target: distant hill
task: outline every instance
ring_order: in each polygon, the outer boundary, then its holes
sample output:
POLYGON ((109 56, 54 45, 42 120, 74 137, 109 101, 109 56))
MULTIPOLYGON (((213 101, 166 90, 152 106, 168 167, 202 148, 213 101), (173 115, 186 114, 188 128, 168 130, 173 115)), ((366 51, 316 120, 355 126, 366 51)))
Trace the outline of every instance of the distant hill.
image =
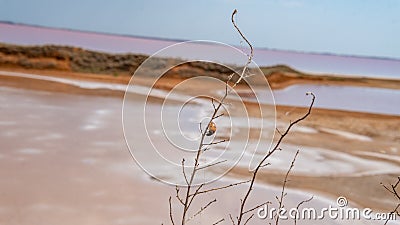
MULTIPOLYGON (((134 72, 149 56, 138 54, 113 54, 82 49, 75 47, 51 45, 35 46, 23 46, 0 43, 0 68, 13 68, 75 72, 93 74, 107 74, 111 76, 131 76, 134 72)), ((365 86, 375 86, 391 88, 398 88, 399 80, 380 79, 356 77, 350 77, 327 75, 314 75, 303 73, 285 65, 276 65, 269 67, 262 67, 260 68, 268 80, 272 88, 282 88, 295 83, 320 83, 339 84, 365 86)), ((159 58, 159 63, 150 70, 155 71, 162 69, 159 65, 164 65, 182 63, 168 71, 164 76, 184 79, 199 76, 209 76, 224 80, 235 71, 241 70, 233 65, 230 69, 224 66, 218 64, 205 62, 189 62, 185 63, 179 59, 169 58, 159 58)))
MULTIPOLYGON (((137 54, 113 54, 82 49, 74 47, 50 45, 36 46, 23 46, 0 43, 0 67, 53 70, 101 74, 120 75, 130 76, 148 56, 137 54)), ((197 76, 205 76, 226 77, 230 75, 233 71, 228 68, 218 64, 202 62, 189 62, 174 68, 169 71, 168 76, 187 78, 197 76)), ((161 64, 170 64, 180 62, 178 59, 166 58, 159 58, 161 64)), ((155 66, 154 70, 160 69, 155 66)))
POLYGON ((49 45, 39 46, 22 46, 6 44, 0 44, 0 66, 5 67, 20 67, 28 69, 42 69, 59 70, 75 72, 100 73, 110 74, 117 73, 124 73, 129 74, 135 70, 148 56, 133 54, 111 54, 92 51, 74 47, 49 45))

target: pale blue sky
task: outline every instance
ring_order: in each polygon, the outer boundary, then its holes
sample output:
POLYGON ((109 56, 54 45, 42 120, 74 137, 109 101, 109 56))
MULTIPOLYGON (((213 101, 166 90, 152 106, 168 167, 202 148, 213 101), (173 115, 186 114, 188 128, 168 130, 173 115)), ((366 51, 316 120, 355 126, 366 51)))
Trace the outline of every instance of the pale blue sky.
POLYGON ((240 37, 233 29, 230 23, 230 14, 236 7, 239 12, 237 18, 239 26, 255 46, 275 49, 355 55, 400 58, 400 0, 235 0, 169 0, 165 1, 145 0, 71 0, 67 1, 53 0, 0 0, 0 20, 46 26, 112 33, 174 39, 193 40, 199 39, 212 40, 238 45, 240 44, 240 37))

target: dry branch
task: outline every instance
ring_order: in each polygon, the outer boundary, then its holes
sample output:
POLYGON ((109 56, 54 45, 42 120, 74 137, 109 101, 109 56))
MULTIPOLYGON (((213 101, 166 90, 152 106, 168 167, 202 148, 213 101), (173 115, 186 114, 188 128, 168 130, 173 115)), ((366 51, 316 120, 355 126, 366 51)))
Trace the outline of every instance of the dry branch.
MULTIPOLYGON (((278 209, 278 214, 280 210, 280 209, 284 207, 283 202, 283 200, 286 194, 285 191, 286 185, 289 180, 288 181, 288 177, 290 173, 294 166, 294 164, 299 153, 299 150, 297 150, 295 155, 290 165, 290 166, 285 175, 284 181, 282 187, 281 194, 279 198, 277 196, 278 204, 279 204, 278 209)), ((279 223, 279 216, 277 213, 276 220, 275 224, 278 225, 279 223)))
POLYGON ((211 164, 200 167, 197 168, 197 170, 205 169, 210 167, 215 166, 222 163, 226 162, 228 160, 222 160, 211 164))
POLYGON ((169 212, 170 220, 172 224, 173 225, 175 225, 173 217, 172 209, 171 196, 169 198, 169 212))
POLYGON ((246 181, 244 181, 235 183, 220 187, 216 188, 209 189, 204 191, 200 191, 194 194, 202 194, 214 191, 225 189, 235 186, 246 183, 250 182, 250 180, 246 181))
POLYGON ((187 222, 194 218, 198 215, 200 214, 212 204, 216 202, 217 200, 218 199, 214 199, 212 200, 205 205, 206 206, 201 207, 199 211, 197 212, 186 221, 187 222))
MULTIPOLYGON (((219 114, 218 113, 222 106, 226 104, 225 100, 230 92, 246 77, 245 75, 251 62, 252 62, 254 50, 251 44, 238 27, 235 20, 235 16, 238 10, 234 10, 231 17, 232 23, 235 28, 248 45, 250 49, 247 61, 237 80, 231 85, 229 85, 233 77, 236 73, 231 74, 226 81, 225 86, 225 92, 217 104, 215 103, 214 99, 210 99, 214 110, 207 124, 207 128, 203 130, 201 122, 199 124, 199 128, 201 135, 199 144, 194 161, 193 169, 190 174, 185 172, 185 159, 182 159, 182 172, 186 182, 185 189, 186 189, 182 197, 180 195, 180 191, 179 187, 176 187, 176 197, 183 207, 181 221, 180 225, 184 225, 189 221, 202 212, 211 205, 217 201, 216 199, 210 201, 209 203, 202 207, 192 216, 188 219, 188 212, 194 200, 198 195, 210 192, 224 189, 245 183, 250 183, 244 197, 240 203, 240 211, 238 217, 234 218, 237 220, 236 224, 231 214, 228 215, 233 225, 247 224, 254 216, 253 212, 249 217, 248 213, 254 211, 257 207, 245 209, 247 201, 251 193, 259 170, 263 167, 270 164, 265 162, 276 150, 281 150, 279 146, 294 125, 305 119, 310 115, 315 99, 314 93, 306 93, 312 96, 312 100, 307 112, 304 116, 292 122, 290 122, 288 127, 284 133, 277 131, 280 135, 280 137, 275 145, 262 159, 258 164, 256 168, 252 173, 252 178, 248 181, 240 182, 220 187, 208 189, 209 190, 200 190, 204 187, 205 183, 200 184, 193 193, 194 181, 197 171, 222 163, 222 161, 206 166, 200 167, 199 163, 202 153, 210 149, 210 146, 216 145, 230 140, 224 140, 208 143, 204 143, 208 131, 208 127, 212 124, 214 120, 224 115, 223 113, 219 114), (242 218, 247 213, 247 219, 242 218)), ((288 175, 294 163, 293 160, 292 165, 286 175, 281 197, 278 201, 282 205, 284 189, 286 184, 288 175)), ((172 209, 171 196, 169 199, 169 204, 170 218, 172 225, 175 225, 172 214, 172 209)), ((225 219, 221 219, 214 224, 222 223, 225 219)), ((297 153, 294 159, 295 160, 297 153)))
MULTIPOLYGON (((304 204, 305 203, 310 202, 313 198, 315 196, 312 196, 308 199, 304 200, 299 203, 298 204, 296 208, 298 212, 300 206, 304 204)), ((294 225, 297 225, 297 221, 298 217, 297 219, 297 213, 294 218, 294 225)))
POLYGON ((223 218, 219 220, 216 222, 212 224, 215 225, 216 225, 226 220, 223 218))
POLYGON ((253 173, 250 184, 242 201, 241 201, 239 214, 237 218, 237 222, 236 225, 241 225, 243 221, 243 217, 246 211, 245 207, 248 199, 253 189, 254 183, 258 174, 258 172, 262 167, 265 163, 266 160, 275 152, 280 149, 279 146, 290 131, 293 126, 302 121, 306 119, 311 113, 311 111, 315 101, 315 96, 313 93, 309 92, 305 94, 307 95, 311 95, 312 97, 311 103, 309 107, 307 112, 301 117, 294 121, 289 123, 289 125, 285 131, 286 132, 282 133, 280 137, 274 147, 269 151, 268 152, 258 164, 258 165, 253 172, 253 173))
MULTIPOLYGON (((204 151, 209 150, 209 148, 202 148, 205 146, 210 146, 219 144, 230 140, 224 140, 208 143, 204 143, 207 133, 208 129, 204 129, 203 130, 202 126, 200 122, 199 127, 201 134, 199 145, 197 149, 192 172, 187 177, 184 167, 185 159, 182 159, 182 170, 186 183, 185 187, 186 191, 182 198, 179 197, 179 190, 177 187, 177 198, 183 205, 181 223, 181 225, 185 225, 188 220, 187 215, 190 207, 196 196, 200 194, 210 192, 215 190, 219 190, 235 186, 241 183, 241 182, 217 188, 211 189, 204 191, 200 191, 204 184, 202 184, 192 193, 192 188, 194 187, 193 182, 196 176, 197 171, 207 167, 199 167, 199 163, 201 155, 204 151)), ((237 26, 234 20, 234 15, 238 12, 235 9, 232 15, 232 22, 234 26, 241 36, 247 43, 251 50, 246 63, 239 77, 232 86, 228 85, 235 73, 231 74, 227 80, 225 84, 225 91, 224 95, 220 99, 218 104, 215 103, 214 99, 210 99, 214 110, 207 124, 207 128, 208 128, 213 121, 218 118, 225 114, 217 114, 221 108, 225 103, 224 102, 230 92, 235 86, 241 82, 245 75, 248 67, 252 60, 253 56, 253 47, 237 26)), ((201 208, 199 212, 203 211, 205 209, 201 208)), ((171 214, 171 222, 174 222, 171 214)), ((171 199, 170 201, 170 209, 171 207, 171 199)))
MULTIPOLYGON (((397 179, 397 182, 394 184, 390 184, 390 187, 387 186, 381 183, 381 184, 386 190, 392 194, 393 194, 397 201, 398 202, 396 206, 390 213, 390 215, 395 215, 400 216, 399 207, 400 209, 400 196, 398 192, 397 188, 400 187, 400 175, 397 179)), ((384 224, 386 225, 390 219, 390 216, 385 222, 384 224)))
POLYGON ((251 62, 254 54, 254 50, 252 45, 251 44, 245 36, 241 31, 237 25, 235 21, 235 16, 238 11, 235 9, 232 14, 231 17, 231 21, 233 25, 240 35, 245 41, 249 46, 250 48, 250 53, 248 56, 248 60, 245 66, 245 69, 243 70, 241 75, 234 85, 233 87, 235 87, 244 77, 245 70, 247 67, 251 62))

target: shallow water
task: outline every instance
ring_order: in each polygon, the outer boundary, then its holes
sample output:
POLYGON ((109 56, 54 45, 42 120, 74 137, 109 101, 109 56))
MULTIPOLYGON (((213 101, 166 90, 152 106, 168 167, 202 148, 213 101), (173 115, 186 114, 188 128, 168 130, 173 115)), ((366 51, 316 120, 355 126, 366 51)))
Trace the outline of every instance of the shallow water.
MULTIPOLYGON (((315 108, 333 109, 340 110, 381 114, 396 115, 400 115, 400 90, 365 87, 345 86, 323 85, 298 84, 293 85, 281 90, 274 90, 273 94, 276 105, 302 106, 307 107, 310 103, 309 98, 304 94, 311 91, 317 96, 315 103, 315 108)), ((127 85, 87 81, 81 81, 70 79, 45 76, 34 74, 22 73, 18 72, 0 71, 0 78, 3 73, 3 75, 58 82, 72 85, 86 89, 106 89, 118 91, 126 91, 127 85)), ((170 94, 166 91, 155 89, 151 89, 151 95, 155 97, 164 98, 168 95, 169 100, 183 101, 189 97, 183 94, 170 94)), ((259 103, 271 104, 271 100, 267 91, 263 89, 259 90, 255 89, 256 92, 260 93, 259 103)), ((140 86, 136 85, 135 88, 128 89, 129 92, 144 95, 148 93, 150 89, 144 86, 140 86)), ((250 97, 241 96, 244 101, 255 101, 250 97)), ((196 99, 196 103, 207 103, 200 99, 196 99)), ((247 94, 240 91, 239 94, 247 94)))
MULTIPOLYGON (((339 110, 361 112, 394 115, 400 115, 400 90, 387 89, 381 88, 346 86, 323 85, 299 84, 295 84, 280 90, 274 90, 273 94, 277 105, 300 106, 306 107, 310 104, 309 99, 305 94, 308 92, 312 92, 316 95, 315 108, 334 109, 339 110)), ((260 103, 266 103, 270 102, 268 98, 263 99, 262 96, 268 96, 261 94, 260 103)), ((256 90, 257 92, 264 93, 268 92, 264 90, 256 90)), ((254 101, 252 98, 246 98, 250 101, 254 101)))
MULTIPOLYGON (((9 224, 142 224, 157 224, 168 221, 168 195, 174 195, 174 187, 151 180, 132 159, 125 145, 122 132, 121 115, 122 100, 118 98, 99 97, 25 90, 5 87, 0 87, 0 110, 1 114, 0 131, 0 193, 7 193, 0 196, 0 223, 9 224)), ((342 153, 338 154, 325 149, 305 149, 301 156, 299 173, 314 174, 314 168, 307 166, 314 165, 324 157, 330 158, 321 174, 358 173, 362 174, 372 170, 377 173, 400 169, 388 163, 380 162, 379 158, 367 160, 342 153), (342 170, 336 170, 339 164, 342 170)), ((200 216, 193 224, 207 224, 237 210, 238 199, 231 197, 239 195, 243 190, 242 186, 237 188, 205 196, 194 206, 198 207, 209 199, 217 197, 220 203, 204 216, 200 216)), ((318 209, 336 204, 334 198, 317 193, 288 189, 289 196, 285 199, 287 207, 295 207, 298 202, 315 195, 311 205, 318 209)), ((255 191, 250 203, 254 205, 264 199, 274 199, 281 189, 267 185, 260 185, 255 191)), ((367 221, 346 221, 325 219, 317 222, 321 224, 374 224, 367 221)), ((275 169, 282 170, 288 166, 280 158, 273 158, 275 169)), ((226 177, 210 186, 222 185, 232 182, 232 178, 226 177)), ((240 165, 246 170, 249 158, 245 156, 240 165)), ((158 115, 155 111, 159 106, 155 104, 147 116, 158 115)), ((251 224, 264 224, 266 221, 255 218, 251 224)), ((143 120, 132 115, 132 122, 139 123, 143 120)), ((137 135, 146 138, 146 133, 137 130, 137 135)), ((300 221, 299 224, 314 224, 313 221, 300 221)), ((130 105, 139 111, 143 109, 140 105, 130 105)), ((236 142, 229 148, 234 152, 236 142)), ((155 141, 163 136, 154 135, 155 141)), ((166 175, 172 175, 166 171, 159 169, 166 175)), ((281 224, 293 224, 290 220, 281 224)), ((149 132, 158 132, 150 127, 149 132)), ((173 208, 178 211, 178 202, 173 208)), ((279 155, 284 158, 292 156, 279 155)))

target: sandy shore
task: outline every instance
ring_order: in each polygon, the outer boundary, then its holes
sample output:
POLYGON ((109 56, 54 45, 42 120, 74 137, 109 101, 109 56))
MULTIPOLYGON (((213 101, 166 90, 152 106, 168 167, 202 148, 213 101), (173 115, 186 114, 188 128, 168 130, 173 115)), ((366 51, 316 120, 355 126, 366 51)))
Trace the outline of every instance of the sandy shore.
POLYGON ((400 80, 391 79, 371 78, 356 76, 327 75, 321 74, 309 75, 311 74, 291 73, 280 73, 278 72, 271 75, 268 79, 272 89, 280 89, 296 84, 311 84, 334 85, 352 86, 367 87, 371 87, 393 89, 400 89, 400 80))
MULTIPOLYGON (((379 79, 351 76, 329 75, 312 75, 295 73, 285 72, 274 72, 267 76, 270 85, 273 90, 278 89, 282 89, 291 85, 298 84, 311 84, 334 85, 370 87, 393 89, 400 90, 400 80, 388 79, 379 79)), ((128 84, 131 76, 125 74, 123 75, 116 76, 112 74, 106 74, 84 73, 67 71, 53 70, 27 69, 16 67, 1 67, 0 69, 4 71, 10 71, 26 73, 30 73, 50 76, 55 77, 59 77, 90 81, 94 81, 124 84, 128 84)), ((163 80, 159 87, 163 89, 170 89, 183 80, 179 78, 179 74, 176 75, 163 80)), ((145 79, 142 83, 146 84, 145 79)))

